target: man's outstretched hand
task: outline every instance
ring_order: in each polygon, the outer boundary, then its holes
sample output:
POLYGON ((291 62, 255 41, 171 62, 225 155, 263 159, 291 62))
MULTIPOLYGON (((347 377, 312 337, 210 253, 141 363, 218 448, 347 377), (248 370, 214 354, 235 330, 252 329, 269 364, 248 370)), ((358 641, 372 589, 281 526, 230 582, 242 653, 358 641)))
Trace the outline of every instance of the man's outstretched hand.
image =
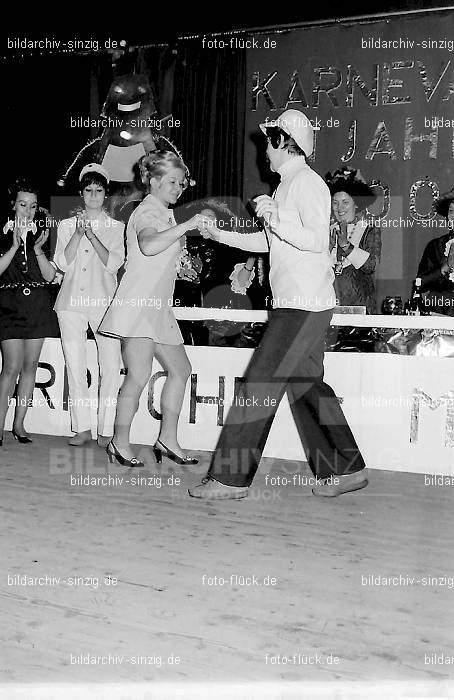
POLYGON ((276 200, 267 195, 260 195, 254 199, 256 206, 256 213, 257 217, 262 218, 268 227, 275 231, 277 230, 279 223, 279 217, 278 206, 276 200))

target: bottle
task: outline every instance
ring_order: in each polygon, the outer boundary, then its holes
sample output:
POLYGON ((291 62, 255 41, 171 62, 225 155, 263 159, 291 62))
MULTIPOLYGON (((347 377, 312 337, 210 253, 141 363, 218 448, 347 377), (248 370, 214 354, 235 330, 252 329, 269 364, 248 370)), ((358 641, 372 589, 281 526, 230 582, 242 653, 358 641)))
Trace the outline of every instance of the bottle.
POLYGON ((408 314, 417 316, 421 315, 423 307, 423 300, 421 290, 421 278, 417 277, 414 281, 412 295, 408 305, 408 314))

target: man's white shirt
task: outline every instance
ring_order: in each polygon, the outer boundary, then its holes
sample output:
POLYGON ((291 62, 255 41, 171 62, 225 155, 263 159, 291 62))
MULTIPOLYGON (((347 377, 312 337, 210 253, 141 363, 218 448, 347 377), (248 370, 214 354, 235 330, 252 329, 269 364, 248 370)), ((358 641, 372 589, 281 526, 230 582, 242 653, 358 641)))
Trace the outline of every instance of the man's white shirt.
POLYGON ((303 156, 294 156, 278 169, 281 181, 274 195, 278 208, 279 223, 275 229, 247 234, 235 232, 221 232, 218 240, 222 243, 252 252, 261 253, 270 251, 270 283, 273 296, 273 308, 293 308, 317 312, 332 308, 337 304, 333 285, 334 277, 329 250, 329 240, 331 205, 330 193, 326 184, 318 174, 308 166, 303 156))

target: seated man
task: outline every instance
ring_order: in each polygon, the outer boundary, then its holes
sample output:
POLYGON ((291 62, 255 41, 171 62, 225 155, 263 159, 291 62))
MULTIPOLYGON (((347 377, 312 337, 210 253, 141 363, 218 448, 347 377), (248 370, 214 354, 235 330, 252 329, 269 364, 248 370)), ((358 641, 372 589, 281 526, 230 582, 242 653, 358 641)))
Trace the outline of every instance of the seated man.
POLYGON ((421 290, 424 294, 424 307, 430 312, 449 315, 454 315, 454 245, 450 245, 454 240, 454 189, 435 200, 434 207, 439 215, 446 218, 448 230, 446 234, 433 239, 427 244, 419 264, 417 275, 421 280, 421 290))

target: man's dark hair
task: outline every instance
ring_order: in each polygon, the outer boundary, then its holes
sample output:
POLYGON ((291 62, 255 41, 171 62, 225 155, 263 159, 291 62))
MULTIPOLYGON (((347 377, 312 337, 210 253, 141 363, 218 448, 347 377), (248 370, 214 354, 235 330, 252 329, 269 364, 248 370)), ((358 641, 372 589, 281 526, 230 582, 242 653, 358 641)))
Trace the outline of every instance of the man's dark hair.
POLYGON ((294 155, 306 156, 305 152, 301 149, 293 138, 279 127, 277 126, 272 126, 265 129, 267 138, 269 139, 271 144, 275 149, 278 148, 281 142, 281 137, 284 137, 283 148, 294 155))

